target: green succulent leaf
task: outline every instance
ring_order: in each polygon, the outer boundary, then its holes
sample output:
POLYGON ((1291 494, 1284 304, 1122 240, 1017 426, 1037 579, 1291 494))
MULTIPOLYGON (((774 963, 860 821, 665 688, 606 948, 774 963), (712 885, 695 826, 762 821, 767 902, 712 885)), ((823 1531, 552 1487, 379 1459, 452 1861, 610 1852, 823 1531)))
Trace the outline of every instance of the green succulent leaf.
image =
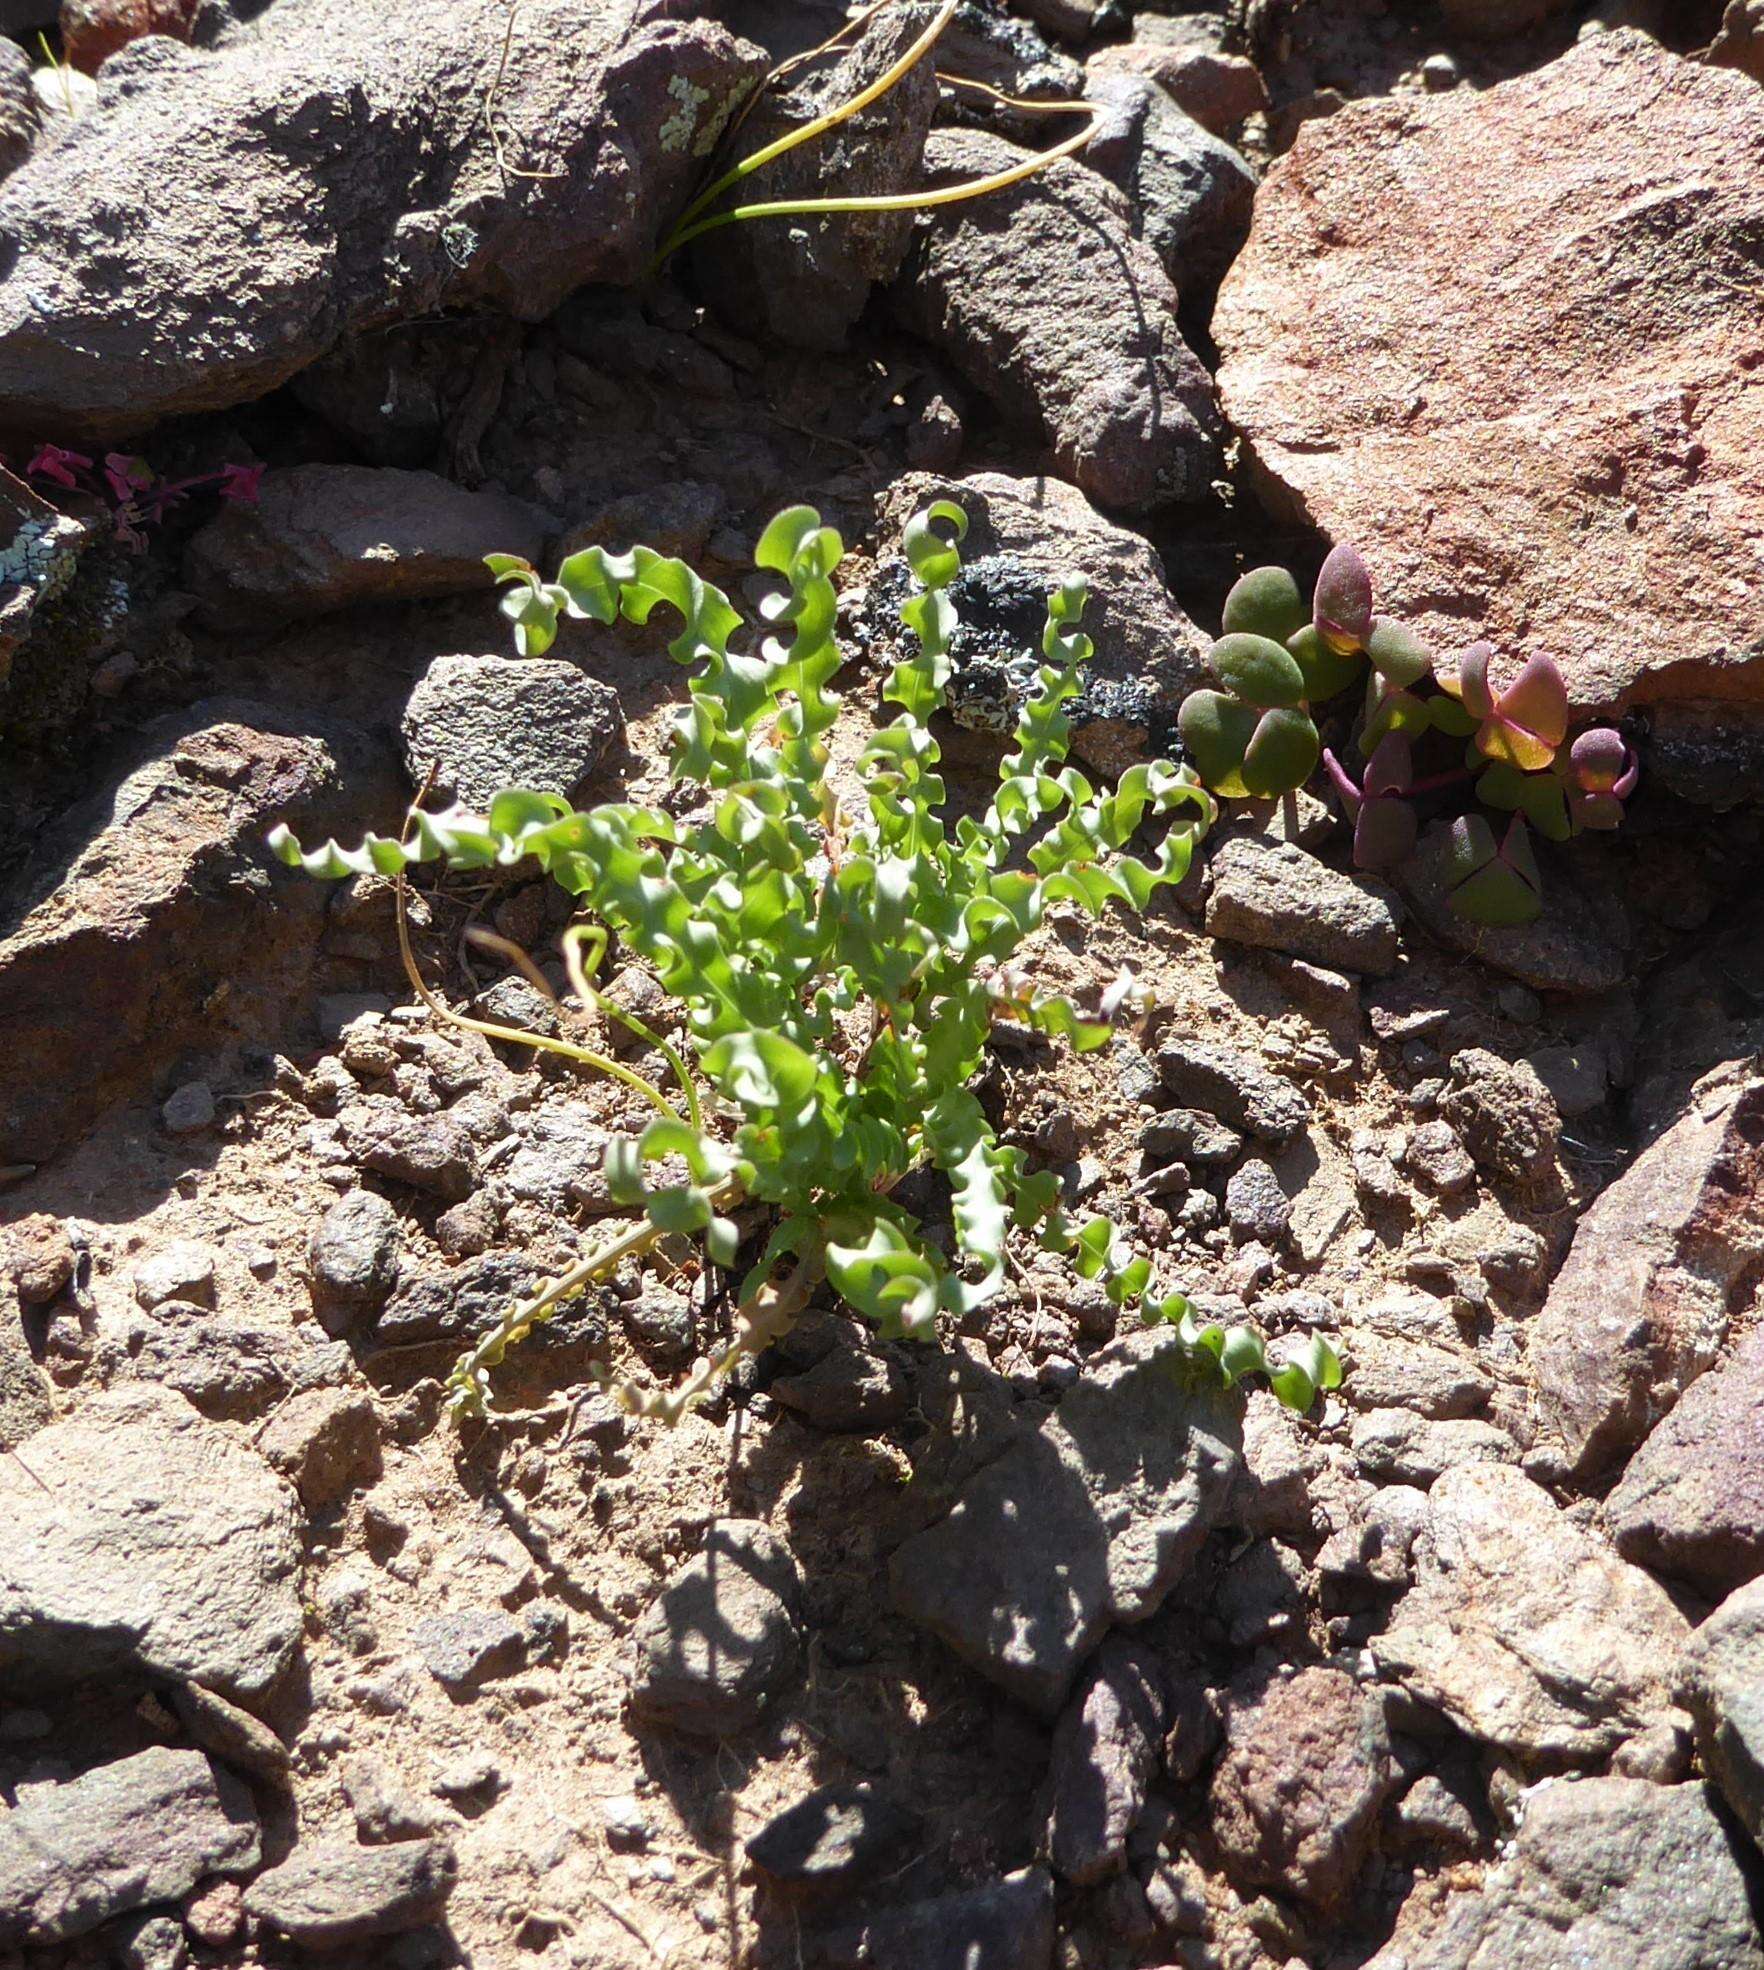
POLYGON ((1488 823, 1478 815, 1468 815, 1453 823, 1449 832, 1447 863, 1447 888, 1451 908, 1466 919, 1490 927, 1516 927, 1535 920, 1541 909, 1541 880, 1523 817, 1516 814, 1499 843, 1488 823))
POLYGON ((1357 651, 1339 652, 1328 644, 1314 625, 1306 624, 1287 638, 1287 649, 1298 665, 1304 681, 1304 697, 1309 704, 1320 704, 1337 695, 1355 682, 1363 668, 1363 656, 1357 651))
POLYGON ((1317 765, 1320 754, 1320 739, 1314 724, 1306 712, 1294 709, 1275 709, 1263 713, 1245 755, 1241 775, 1244 786, 1255 797, 1273 797, 1302 787, 1317 765))
POLYGON ((1305 697, 1305 678, 1297 662, 1282 643, 1244 632, 1223 636, 1210 648, 1208 662, 1214 674, 1227 691, 1248 705, 1264 708, 1299 706, 1305 697))
POLYGON ((1572 832, 1566 789, 1560 779, 1550 772, 1527 773, 1499 761, 1485 766, 1476 783, 1477 796, 1485 804, 1498 810, 1521 813, 1533 828, 1550 840, 1567 841, 1572 832))
POLYGON ((1310 614, 1296 581, 1288 571, 1275 565, 1253 569, 1239 579, 1228 594, 1223 608, 1222 629, 1225 634, 1243 633, 1284 644, 1310 622, 1310 614))
POLYGON ((1256 709, 1222 692, 1203 689, 1191 692, 1184 700, 1177 719, 1181 741, 1204 784, 1215 793, 1228 797, 1245 797, 1250 791, 1243 778, 1243 763, 1260 721, 1256 709))
POLYGON ((1374 623, 1365 645, 1365 654, 1375 670, 1391 684, 1403 688, 1416 684, 1429 675, 1433 666, 1432 657, 1415 635, 1401 624, 1385 618, 1374 623))

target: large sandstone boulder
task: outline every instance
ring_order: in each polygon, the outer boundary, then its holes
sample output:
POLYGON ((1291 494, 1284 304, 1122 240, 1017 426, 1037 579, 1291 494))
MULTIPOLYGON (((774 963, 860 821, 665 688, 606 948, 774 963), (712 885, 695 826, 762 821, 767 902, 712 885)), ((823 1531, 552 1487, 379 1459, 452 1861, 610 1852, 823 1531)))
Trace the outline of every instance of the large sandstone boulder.
POLYGON ((1275 505, 1367 553, 1386 602, 1450 657, 1480 634, 1506 655, 1548 654, 1563 664, 1577 710, 1703 697, 1764 706, 1764 600, 1754 518, 1764 497, 1764 400, 1752 367, 1764 279, 1755 244, 1764 221, 1764 96, 1748 77, 1682 60, 1627 30, 1590 39, 1553 64, 1488 91, 1378 98, 1308 122, 1260 189, 1251 239, 1225 282, 1214 318, 1221 396, 1275 505))
POLYGON ((702 169, 730 114, 765 69, 763 54, 710 20, 687 18, 668 0, 526 0, 511 28, 506 0, 400 0, 392 32, 384 9, 349 0, 282 0, 251 29, 204 53, 157 35, 114 56, 96 110, 38 152, 0 188, 0 234, 9 242, 0 294, 0 420, 69 436, 118 437, 169 415, 249 400, 282 383, 352 333, 446 308, 485 306, 537 320, 583 281, 632 282, 643 270, 661 226, 702 169))

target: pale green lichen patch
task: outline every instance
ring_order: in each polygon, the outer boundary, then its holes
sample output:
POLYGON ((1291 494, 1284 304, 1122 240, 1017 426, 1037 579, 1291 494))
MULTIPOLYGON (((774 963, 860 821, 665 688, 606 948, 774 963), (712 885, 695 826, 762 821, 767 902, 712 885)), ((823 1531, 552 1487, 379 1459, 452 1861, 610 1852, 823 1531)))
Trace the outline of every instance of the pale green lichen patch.
POLYGON ((710 99, 710 91, 691 83, 683 74, 670 78, 667 94, 678 106, 662 125, 657 135, 663 150, 676 151, 692 150, 701 155, 703 150, 694 141, 698 134, 699 112, 710 99))

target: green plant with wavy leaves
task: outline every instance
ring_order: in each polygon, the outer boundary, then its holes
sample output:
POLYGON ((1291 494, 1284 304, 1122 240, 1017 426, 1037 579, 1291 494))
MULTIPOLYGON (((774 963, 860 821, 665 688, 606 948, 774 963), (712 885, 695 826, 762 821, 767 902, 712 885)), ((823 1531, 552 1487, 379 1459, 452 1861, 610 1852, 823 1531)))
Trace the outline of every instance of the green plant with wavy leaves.
POLYGON ((670 769, 704 797, 692 820, 617 802, 579 811, 552 794, 506 790, 483 813, 413 811, 404 836, 306 852, 283 827, 270 838, 281 859, 323 878, 436 862, 460 871, 536 862, 579 900, 588 920, 565 944, 577 992, 598 1003, 577 939, 612 934, 649 964, 686 1011, 690 1059, 668 1052, 680 1095, 637 1081, 657 1114, 640 1135, 616 1142, 607 1173, 636 1222, 515 1307, 458 1363, 449 1385, 456 1414, 481 1413, 504 1352, 573 1295, 670 1234, 699 1235, 717 1267, 738 1265, 737 1207, 764 1207, 771 1227, 747 1267, 729 1341, 669 1392, 596 1371, 629 1410, 674 1419, 705 1396, 730 1367, 786 1330, 822 1282, 888 1336, 931 1339, 942 1316, 963 1317, 1000 1290, 1012 1240, 1062 1254, 1116 1302, 1176 1328, 1200 1372, 1226 1382, 1263 1372, 1282 1401, 1302 1409, 1341 1372, 1321 1338, 1274 1365, 1253 1330, 1203 1323, 1105 1217, 1069 1217, 1058 1178, 999 1141, 972 1088, 996 1021, 1016 1022, 1083 1052, 1101 1047, 1142 993, 1122 977, 1086 1005, 1037 989, 1015 959, 1053 905, 1142 913, 1158 888, 1180 882, 1215 804, 1190 770, 1161 761, 1133 765, 1111 790, 1095 787, 1068 762, 1068 705, 1093 646, 1078 626, 1087 591, 1074 579, 1050 595, 1039 671, 985 815, 949 821, 932 719, 945 702, 963 512, 942 501, 910 522, 904 544, 921 588, 901 611, 918 649, 889 674, 881 695, 892 715, 862 748, 851 809, 830 777, 828 735, 838 718, 835 574, 843 544, 807 506, 780 513, 758 543, 757 564, 780 581, 752 635, 721 590, 643 546, 619 557, 593 546, 564 560, 552 582, 515 557, 491 557, 521 651, 549 648, 564 618, 644 624, 664 608, 679 625, 667 649, 690 672, 670 769), (951 1190, 954 1252, 947 1256, 893 1192, 926 1165, 943 1173, 951 1190))

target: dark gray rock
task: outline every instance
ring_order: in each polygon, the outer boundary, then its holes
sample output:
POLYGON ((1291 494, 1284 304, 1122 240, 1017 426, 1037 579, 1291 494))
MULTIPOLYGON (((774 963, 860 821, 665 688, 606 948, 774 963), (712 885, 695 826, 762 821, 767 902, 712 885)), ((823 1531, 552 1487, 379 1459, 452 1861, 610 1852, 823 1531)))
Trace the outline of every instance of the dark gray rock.
MULTIPOLYGON (((454 1346, 472 1343, 491 1329, 514 1302, 529 1295, 539 1280, 539 1273, 519 1252, 493 1251, 452 1266, 404 1276, 375 1328, 375 1340, 394 1347, 433 1343, 454 1346)), ((551 1319, 536 1326, 522 1350, 541 1355, 599 1355, 607 1344, 606 1300, 592 1291, 563 1303, 551 1319)))
POLYGON ((483 556, 501 551, 536 561, 543 543, 542 527, 530 508, 503 493, 472 491, 429 473, 358 465, 313 464, 267 473, 255 501, 231 501, 191 539, 184 560, 185 582, 217 628, 251 628, 293 617, 314 617, 363 603, 403 602, 484 590, 494 585, 483 556))
POLYGON ((443 655, 434 659, 411 693, 401 725, 404 759, 413 784, 422 786, 432 763, 437 767, 435 786, 475 810, 485 809, 496 793, 510 786, 571 796, 600 762, 623 727, 618 693, 568 661, 481 655, 443 655))
MULTIPOLYGON (((1101 506, 1135 513, 1205 497, 1219 465, 1220 424, 1208 376, 1176 327, 1177 296, 1152 249, 1131 236, 1128 204, 1106 181, 1072 160, 1062 160, 1003 191, 927 214, 891 296, 901 323, 933 344, 976 389, 1047 441, 1059 472, 1101 506)), ((1004 139, 974 131, 935 131, 925 147, 928 175, 940 184, 987 175, 1021 163, 1026 153, 1004 139)))
POLYGON ((1044 1717, 1057 1715, 1085 1658, 1112 1622, 1132 1623, 1153 1614, 1188 1566, 1206 1534, 1226 1511, 1241 1462, 1241 1421, 1235 1402, 1215 1390, 1189 1386, 1185 1354, 1173 1334, 1144 1330, 1115 1343, 1098 1355, 1043 1428, 1019 1438, 969 1480, 948 1517, 898 1547, 890 1568, 894 1600, 901 1611, 937 1635, 981 1673, 1044 1717))
POLYGON ((710 1528, 703 1550, 676 1573, 634 1628, 630 1710, 639 1721, 712 1737, 737 1733, 757 1722, 781 1687, 795 1674, 800 1652, 795 1616, 800 1589, 793 1560, 778 1538, 758 1521, 723 1520, 710 1528))
POLYGON ((880 1431, 903 1419, 912 1404, 912 1382, 896 1351, 873 1343, 861 1322, 832 1318, 809 1327, 805 1322, 785 1341, 793 1372, 778 1375, 767 1386, 769 1395, 815 1427, 832 1431, 880 1431))
POLYGON ((380 1308, 396 1285, 403 1232, 395 1207, 377 1193, 359 1188, 340 1197, 310 1234, 308 1252, 315 1314, 327 1332, 336 1335, 346 1332, 358 1314, 380 1308))
POLYGON ((1404 1165, 1430 1189, 1443 1196, 1454 1196, 1470 1187, 1475 1181, 1476 1165, 1450 1121, 1437 1117, 1418 1126, 1409 1141, 1403 1157, 1404 1165))
POLYGON ((1154 1059, 1164 1085, 1184 1104, 1216 1116, 1238 1130, 1280 1147, 1305 1127, 1310 1115, 1310 1104, 1299 1089, 1275 1075, 1249 1055, 1217 1043, 1194 1040, 1172 1031, 1159 1042, 1154 1059))
POLYGON ((869 1783, 824 1785, 773 1818, 745 1844, 748 1857, 774 1884, 807 1893, 833 1889, 848 1891, 897 1871, 918 1850, 922 1821, 869 1783))
POLYGON ((1563 1970, 1564 1965, 1623 1965, 1625 1970, 1755 1970, 1764 1947, 1734 1844, 1700 1785, 1661 1786, 1630 1778, 1559 1780, 1531 1793, 1510 1850, 1479 1888, 1455 1895, 1443 1909, 1431 1895, 1366 1967, 1373 1970, 1563 1970))
POLYGON ((1701 1083, 1690 1109, 1592 1202, 1576 1229, 1573 1244, 1530 1331, 1528 1362, 1537 1387, 1541 1437, 1566 1474, 1582 1478, 1603 1471, 1643 1438, 1695 1377, 1713 1363, 1764 1255, 1764 1081, 1743 1061, 1701 1083))
POLYGON ((1764 1846, 1764 1582, 1754 1582, 1731 1595, 1691 1636, 1685 1648, 1679 1679, 1679 1694, 1695 1723, 1698 1748, 1706 1774, 1724 1793, 1730 1806, 1757 1844, 1764 1846))
POLYGON ((829 1940, 834 1961, 864 1965, 866 1970, 1053 1970, 1055 1929, 1053 1879, 1043 1868, 1030 1868, 969 1889, 885 1911, 860 1927, 838 1932, 829 1940))
POLYGON ((243 1320, 217 1317, 200 1307, 169 1301, 158 1309, 133 1356, 133 1371, 143 1379, 176 1391, 204 1415, 217 1420, 248 1421, 260 1415, 288 1390, 291 1376, 289 1337, 286 1330, 259 1326, 243 1320))
POLYGON ((1082 155, 1085 164, 1112 182, 1130 200, 1134 233, 1156 251, 1185 308, 1200 309, 1215 291, 1248 234, 1256 187, 1256 175, 1243 157, 1184 111, 1156 81, 1136 74, 1104 71, 1092 75, 1087 94, 1100 108, 1096 129, 1082 155))
POLYGON ((1240 1241, 1256 1239, 1271 1247, 1282 1240, 1291 1221, 1293 1206, 1272 1167, 1260 1158, 1249 1158, 1229 1178, 1225 1193, 1225 1211, 1232 1233, 1240 1241))
MULTIPOLYGON (((1077 570, 1091 583, 1084 625, 1097 650, 1080 674, 1080 695, 1068 705, 1074 754, 1084 763, 1112 776, 1139 760, 1170 753, 1182 699, 1209 676, 1205 662, 1207 640, 1170 595, 1161 558, 1143 537, 1102 517, 1080 491, 1059 481, 977 473, 961 479, 923 473, 894 482, 878 501, 878 532, 892 540, 916 511, 941 498, 958 503, 971 523, 962 543, 964 566, 948 590, 961 620, 950 641, 950 716, 958 726, 1002 744, 1010 739, 1023 703, 1035 686, 1048 594, 1077 570)), ((898 612, 916 587, 904 557, 880 563, 859 617, 863 633, 878 656, 896 662, 913 647, 898 612)))
POLYGON ((1340 873, 1296 845, 1244 834, 1224 842, 1210 859, 1206 923, 1209 936, 1270 950, 1342 971, 1379 975, 1393 971, 1397 961, 1400 908, 1388 887, 1372 877, 1340 873))
POLYGON ((0 1947, 41 1946, 80 1937, 119 1916, 152 1903, 177 1899, 210 1875, 246 1874, 259 1863, 261 1834, 249 1793, 239 1781, 216 1769, 202 1752, 155 1747, 65 1781, 22 1789, 13 1808, 0 1817, 0 1947))
POLYGON ((1173 1158, 1190 1165, 1218 1165, 1233 1162, 1243 1146, 1243 1138, 1208 1114, 1192 1109, 1171 1109, 1155 1116, 1143 1126, 1140 1139, 1145 1155, 1163 1160, 1173 1158))
MULTIPOLYGON (((895 277, 912 236, 913 216, 902 212, 795 217, 787 221, 727 226, 707 235, 689 250, 697 286, 740 333, 802 349, 842 349, 875 284, 895 277)), ((742 181, 742 202, 895 193, 920 182, 925 142, 939 98, 933 63, 924 59, 887 93, 826 137, 790 150, 742 181)), ((929 24, 934 11, 922 0, 876 14, 840 59, 813 64, 762 98, 754 113, 741 122, 735 144, 712 165, 711 176, 861 92, 896 62, 929 24)))
POLYGON ((256 1878, 245 1891, 245 1910, 275 1931, 310 1950, 330 1950, 381 1936, 397 1934, 436 1920, 442 1914, 455 1881, 456 1864, 451 1844, 441 1837, 361 1847, 345 1840, 303 1841, 284 1862, 256 1878))
POLYGON ((520 1622, 504 1611, 485 1609, 436 1614, 419 1620, 412 1629, 412 1642, 428 1669, 451 1695, 470 1695, 489 1681, 514 1673, 524 1664, 527 1640, 520 1622))
POLYGON ((1168 1718, 1167 1692, 1157 1658, 1132 1641, 1116 1636, 1103 1641, 1055 1728, 1050 1761, 1047 1856, 1056 1873, 1078 1886, 1090 1885, 1121 1869, 1125 1862, 1128 1840, 1144 1811, 1148 1782, 1158 1763, 1168 1718))
POLYGON ((1246 1891, 1265 1889, 1293 1896, 1326 1915, 1345 1906, 1372 1844, 1379 1812, 1392 1783, 1390 1744, 1380 1692, 1364 1689, 1339 1669, 1315 1666, 1292 1674, 1252 1674, 1233 1686, 1226 1708, 1226 1744, 1210 1785, 1211 1825, 1234 1883, 1246 1891))
POLYGON ((268 1694, 288 1666, 300 1637, 299 1544, 294 1496, 261 1458, 170 1392, 139 1385, 93 1395, 72 1419, 52 1425, 0 1464, 0 1669, 22 1687, 73 1680, 122 1668, 185 1676, 248 1704, 268 1694))
POLYGON ((391 38, 377 12, 343 0, 286 0, 212 52, 176 51, 141 89, 113 92, 0 189, 0 228, 15 246, 0 291, 0 418, 11 425, 111 439, 174 415, 259 398, 354 333, 450 308, 486 308, 537 321, 581 282, 634 282, 654 249, 658 227, 701 172, 731 113, 766 66, 762 53, 706 19, 682 19, 662 0, 644 0, 635 14, 591 0, 543 0, 524 9, 502 66, 508 12, 499 0, 407 0, 391 38))
POLYGON ((1506 1061, 1485 1049, 1473 1048, 1454 1054, 1451 1064, 1451 1084, 1440 1101, 1445 1117, 1456 1129, 1475 1164, 1494 1177, 1521 1184, 1542 1182, 1553 1170, 1560 1137, 1560 1119, 1546 1087, 1526 1061, 1506 1061))

